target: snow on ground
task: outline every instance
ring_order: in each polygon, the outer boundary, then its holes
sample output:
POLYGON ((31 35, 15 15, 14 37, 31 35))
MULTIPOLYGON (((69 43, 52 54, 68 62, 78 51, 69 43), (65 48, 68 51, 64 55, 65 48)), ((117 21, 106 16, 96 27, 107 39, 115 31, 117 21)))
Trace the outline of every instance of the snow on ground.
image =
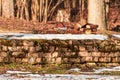
POLYGON ((7 80, 120 80, 120 76, 116 76, 104 75, 79 75, 65 74, 64 75, 58 74, 47 74, 43 75, 35 74, 18 74, 14 76, 15 75, 6 74, 2 74, 4 75, 0 75, 0 80, 4 80, 2 79, 7 80))
POLYGON ((120 38, 120 34, 113 34, 114 37, 120 38))
POLYGON ((77 40, 82 39, 92 39, 103 40, 107 39, 107 36, 106 36, 99 34, 30 34, 16 33, 0 33, 0 38, 11 39, 48 39, 46 40, 58 39, 62 40, 71 39, 77 40))
MULTIPOLYGON (((120 76, 110 75, 98 75, 92 74, 86 75, 88 74, 83 74, 81 73, 80 75, 66 74, 42 74, 44 75, 36 74, 32 74, 31 72, 27 72, 15 71, 7 71, 6 74, 4 74, 0 75, 0 80, 4 80, 2 79, 7 80, 120 80, 120 76)), ((116 67, 104 68, 98 69, 93 73, 97 73, 95 72, 100 73, 103 71, 120 71, 120 66, 118 66, 116 67)), ((80 71, 80 69, 76 68, 74 69, 69 69, 71 70, 80 71)))

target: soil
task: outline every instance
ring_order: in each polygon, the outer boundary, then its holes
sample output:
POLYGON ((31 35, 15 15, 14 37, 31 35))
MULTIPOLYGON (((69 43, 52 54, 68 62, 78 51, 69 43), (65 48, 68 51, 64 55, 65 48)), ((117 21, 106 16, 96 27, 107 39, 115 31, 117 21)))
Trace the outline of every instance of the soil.
MULTIPOLYGON (((45 24, 46 23, 41 23, 37 21, 27 21, 14 18, 15 19, 11 18, 10 19, 6 18, 0 17, 0 30, 1 34, 2 32, 6 33, 10 32, 21 33, 34 33, 38 34, 36 33, 47 34, 59 34, 63 33, 62 34, 66 33, 77 34, 83 34, 83 32, 78 31, 78 25, 77 27, 75 22, 73 23, 74 22, 66 23, 60 23, 53 21, 50 22, 49 20, 49 22, 45 24), (67 27, 67 29, 63 29, 66 27, 67 27)), ((113 33, 118 33, 120 32, 108 31, 107 32, 112 34, 113 33)), ((97 31, 96 33, 101 33, 101 31, 97 31)))

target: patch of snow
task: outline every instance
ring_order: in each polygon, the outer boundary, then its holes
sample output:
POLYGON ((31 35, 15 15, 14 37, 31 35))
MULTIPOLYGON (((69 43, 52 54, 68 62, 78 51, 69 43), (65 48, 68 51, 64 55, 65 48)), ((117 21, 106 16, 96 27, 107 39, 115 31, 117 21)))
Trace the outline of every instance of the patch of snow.
POLYGON ((120 76, 116 76, 104 75, 81 75, 83 74, 79 75, 65 74, 61 74, 63 75, 59 74, 47 74, 43 75, 35 74, 30 74, 26 76, 24 76, 21 74, 18 76, 17 77, 13 75, 9 75, 9 76, 6 74, 2 75, 0 75, 0 80, 4 80, 2 79, 7 80, 120 80, 120 76), (6 75, 8 76, 5 76, 6 75))
POLYGON ((120 34, 113 34, 114 37, 120 38, 120 34))
POLYGON ((92 39, 103 40, 107 39, 107 36, 106 36, 99 34, 30 34, 16 33, 0 33, 0 38, 11 39, 45 39, 49 40, 56 39, 65 40, 69 39, 78 40, 82 39, 80 40, 85 39, 92 39))
POLYGON ((81 69, 77 68, 73 68, 69 70, 68 71, 80 72, 81 69))
POLYGON ((18 71, 8 71, 5 73, 10 74, 24 74, 22 73, 26 74, 30 74, 32 72, 28 72, 18 71))

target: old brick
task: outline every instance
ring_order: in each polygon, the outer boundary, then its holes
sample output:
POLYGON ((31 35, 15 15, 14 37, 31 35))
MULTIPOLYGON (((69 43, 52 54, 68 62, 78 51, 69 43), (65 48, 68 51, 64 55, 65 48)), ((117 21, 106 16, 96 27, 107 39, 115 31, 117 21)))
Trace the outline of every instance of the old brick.
MULTIPOLYGON (((25 50, 25 51, 29 51, 29 46, 22 46, 22 49, 25 50)), ((20 47, 17 48, 21 49, 20 47)))
POLYGON ((99 60, 99 62, 111 62, 111 58, 109 57, 100 57, 99 60))
POLYGON ((36 58, 35 57, 31 57, 28 59, 28 63, 33 64, 35 64, 36 58))
POLYGON ((3 45, 2 46, 2 50, 4 51, 8 51, 8 47, 3 45))
POLYGON ((120 63, 120 57, 113 57, 112 60, 112 62, 116 63, 120 63))
POLYGON ((27 57, 33 57, 38 58, 39 56, 39 54, 37 53, 28 53, 27 57))
POLYGON ((53 52, 52 55, 52 57, 58 57, 59 53, 57 52, 53 52))
POLYGON ((21 46, 17 46, 17 51, 23 51, 23 47, 21 46))
POLYGON ((116 52, 115 51, 114 56, 119 57, 120 57, 120 52, 116 52))
POLYGON ((42 47, 38 46, 36 46, 35 49, 36 52, 38 52, 42 51, 42 47))
POLYGON ((68 58, 63 58, 62 61, 63 65, 65 63, 70 63, 68 58))
POLYGON ((14 57, 10 57, 9 62, 15 62, 15 58, 14 57))
POLYGON ((80 58, 73 58, 69 59, 69 62, 72 63, 80 63, 81 59, 80 61, 80 58))
POLYGON ((14 57, 19 58, 23 58, 27 55, 23 52, 13 52, 12 55, 14 57))
POLYGON ((91 56, 91 53, 85 52, 80 52, 77 54, 81 57, 84 57, 91 56))
POLYGON ((0 52, 0 56, 4 57, 8 57, 8 56, 7 52, 0 52))
POLYGON ((86 51, 85 47, 83 46, 79 46, 79 50, 82 52, 86 51))
POLYGON ((21 63, 22 61, 22 59, 21 58, 17 58, 14 60, 18 63, 21 63))
POLYGON ((22 63, 27 63, 28 62, 28 58, 23 58, 22 61, 22 63))
POLYGON ((43 57, 47 58, 51 58, 53 56, 51 54, 53 53, 43 53, 43 55, 42 53, 43 57))
POLYGON ((34 46, 34 42, 26 40, 24 42, 23 40, 23 45, 26 46, 34 46))
POLYGON ((98 62, 99 57, 93 57, 93 61, 95 62, 98 62))
POLYGON ((93 57, 82 57, 81 60, 83 62, 93 62, 93 57))
POLYGON ((56 63, 61 63, 62 62, 62 58, 61 57, 57 57, 59 58, 56 58, 56 63))
POLYGON ((11 51, 13 51, 13 48, 10 46, 8 46, 8 50, 11 51))
POLYGON ((37 58, 36 61, 36 63, 41 63, 41 58, 37 58))
POLYGON ((29 52, 36 52, 36 51, 35 47, 29 47, 29 52))
POLYGON ((110 52, 108 56, 110 57, 114 57, 114 52, 110 52))
POLYGON ((4 57, 0 56, 0 62, 4 62, 4 57))
POLYGON ((91 55, 93 56, 100 57, 101 56, 101 52, 92 52, 91 55))

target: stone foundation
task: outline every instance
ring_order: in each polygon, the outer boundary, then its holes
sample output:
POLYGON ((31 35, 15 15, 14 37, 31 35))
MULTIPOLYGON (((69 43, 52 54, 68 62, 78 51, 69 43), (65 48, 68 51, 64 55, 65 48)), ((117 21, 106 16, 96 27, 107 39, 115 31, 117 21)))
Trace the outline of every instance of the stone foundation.
POLYGON ((10 63, 14 62, 21 63, 40 64, 48 64, 46 63, 53 64, 74 64, 91 63, 120 63, 120 40, 113 38, 115 39, 103 40, 42 40, 38 39, 34 40, 16 40, 10 39, 12 40, 2 39, 0 41, 0 62, 10 63))

